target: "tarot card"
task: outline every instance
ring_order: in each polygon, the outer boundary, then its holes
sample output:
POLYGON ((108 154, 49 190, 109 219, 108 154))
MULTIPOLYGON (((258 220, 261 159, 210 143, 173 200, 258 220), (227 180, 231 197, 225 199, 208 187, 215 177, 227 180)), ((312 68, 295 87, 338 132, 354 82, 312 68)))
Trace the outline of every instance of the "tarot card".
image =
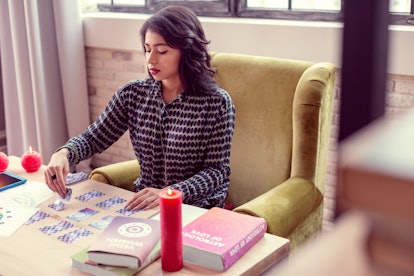
POLYGON ((67 188, 66 196, 63 198, 59 197, 55 202, 49 205, 49 207, 57 211, 60 211, 64 209, 69 202, 71 198, 72 193, 72 189, 71 188, 67 188))
POLYGON ((117 212, 121 214, 126 216, 130 216, 138 212, 140 212, 140 210, 127 210, 124 208, 121 209, 117 211, 117 212))
POLYGON ((40 228, 41 229, 39 230, 48 235, 51 235, 61 231, 65 230, 74 226, 73 224, 67 221, 59 221, 59 222, 53 225, 50 225, 40 228))
POLYGON ((63 210, 66 205, 62 202, 58 200, 56 200, 56 201, 48 206, 49 207, 57 211, 59 211, 63 210))
POLYGON ((66 243, 71 243, 76 240, 81 238, 86 237, 93 234, 94 233, 90 231, 82 228, 80 228, 73 231, 58 237, 58 239, 66 243))
POLYGON ((66 190, 66 194, 64 198, 59 198, 60 201, 66 204, 69 203, 70 200, 72 195, 72 190, 71 188, 67 188, 66 190))
POLYGON ((39 210, 40 211, 38 211, 30 218, 25 222, 25 225, 28 225, 36 222, 46 218, 49 217, 50 217, 50 215, 44 212, 39 210))
POLYGON ((113 216, 108 215, 88 225, 99 230, 104 230, 109 224, 113 219, 113 216))
POLYGON ((79 211, 68 216, 66 217, 69 219, 79 222, 99 212, 89 208, 85 208, 80 210, 79 211))
POLYGON ((106 194, 104 193, 96 190, 92 190, 92 191, 86 193, 78 196, 74 198, 76 199, 83 202, 87 202, 95 198, 100 197, 106 194))
POLYGON ((117 197, 118 196, 114 196, 110 198, 96 204, 96 206, 101 207, 99 208, 107 209, 111 208, 111 207, 122 203, 126 201, 125 199, 117 197))
POLYGON ((88 174, 84 172, 78 172, 76 173, 68 174, 65 179, 66 185, 71 185, 82 181, 88 178, 88 174))

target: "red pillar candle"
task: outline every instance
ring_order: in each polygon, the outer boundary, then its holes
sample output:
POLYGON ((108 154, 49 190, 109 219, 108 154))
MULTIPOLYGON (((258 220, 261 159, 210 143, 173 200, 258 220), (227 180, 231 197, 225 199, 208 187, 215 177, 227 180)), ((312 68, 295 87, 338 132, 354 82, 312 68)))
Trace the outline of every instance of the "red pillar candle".
POLYGON ((161 254, 162 270, 169 272, 179 271, 183 266, 182 245, 182 192, 170 189, 164 190, 159 194, 160 208, 161 243, 161 254))
POLYGON ((4 152, 0 152, 0 172, 4 172, 7 168, 9 164, 9 160, 8 156, 4 152))
POLYGON ((29 148, 29 151, 23 154, 21 160, 21 164, 24 169, 28 172, 34 172, 38 170, 41 167, 42 163, 42 159, 40 155, 40 154, 35 151, 33 151, 31 145, 29 148))

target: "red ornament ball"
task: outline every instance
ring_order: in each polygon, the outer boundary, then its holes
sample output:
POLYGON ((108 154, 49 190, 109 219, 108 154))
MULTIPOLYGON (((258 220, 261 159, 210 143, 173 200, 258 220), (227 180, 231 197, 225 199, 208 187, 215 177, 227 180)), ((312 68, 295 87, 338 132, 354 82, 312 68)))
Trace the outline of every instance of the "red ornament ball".
POLYGON ((0 172, 4 172, 7 168, 9 164, 9 160, 8 156, 4 152, 0 152, 0 172))
POLYGON ((32 152, 27 152, 22 156, 21 163, 22 167, 28 172, 34 172, 38 170, 41 166, 42 164, 42 160, 40 154, 34 151, 30 151, 32 152))

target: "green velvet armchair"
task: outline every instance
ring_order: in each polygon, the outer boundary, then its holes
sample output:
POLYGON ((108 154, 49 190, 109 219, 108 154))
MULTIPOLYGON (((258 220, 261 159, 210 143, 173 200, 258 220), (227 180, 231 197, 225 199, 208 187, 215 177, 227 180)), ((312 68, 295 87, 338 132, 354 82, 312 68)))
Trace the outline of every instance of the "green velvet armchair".
MULTIPOLYGON (((235 54, 219 53, 212 53, 212 66, 216 71, 215 78, 222 87, 229 92, 236 106, 236 120, 230 162, 231 169, 230 184, 227 203, 235 207, 234 211, 266 218, 269 233, 291 239, 292 249, 321 229, 323 213, 323 195, 326 178, 327 158, 329 145, 334 88, 336 69, 333 64, 324 62, 319 63, 235 54)), ((139 165, 136 159, 95 169, 90 175, 92 179, 133 190, 133 182, 139 175, 139 165)))

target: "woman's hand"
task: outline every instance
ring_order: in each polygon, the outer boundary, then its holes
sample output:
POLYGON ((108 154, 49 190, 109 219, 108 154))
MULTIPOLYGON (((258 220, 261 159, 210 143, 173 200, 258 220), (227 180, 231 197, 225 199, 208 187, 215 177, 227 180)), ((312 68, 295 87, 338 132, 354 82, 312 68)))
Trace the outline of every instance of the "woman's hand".
POLYGON ((136 193, 132 199, 128 202, 125 208, 128 210, 146 210, 154 208, 158 206, 159 204, 159 193, 160 193, 162 189, 152 188, 144 188, 144 189, 136 193))
POLYGON ((49 163, 45 172, 45 181, 48 187, 53 191, 59 194, 60 197, 64 198, 66 194, 66 185, 65 181, 66 177, 69 172, 69 162, 67 157, 68 153, 68 149, 62 149, 52 155, 49 163))

